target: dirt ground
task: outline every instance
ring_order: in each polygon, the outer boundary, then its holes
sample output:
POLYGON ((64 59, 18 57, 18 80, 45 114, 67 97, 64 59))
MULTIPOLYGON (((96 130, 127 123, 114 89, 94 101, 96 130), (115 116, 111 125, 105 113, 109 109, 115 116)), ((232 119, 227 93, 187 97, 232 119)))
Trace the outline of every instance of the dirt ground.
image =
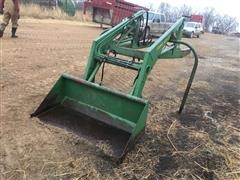
MULTIPOLYGON (((240 131, 239 112, 240 100, 239 39, 230 36, 216 35, 206 33, 198 39, 184 39, 192 44, 198 53, 199 57, 199 67, 183 113, 179 116, 177 112, 193 63, 191 55, 183 59, 171 60, 162 60, 158 62, 149 77, 144 90, 144 97, 150 101, 150 110, 145 133, 135 146, 133 150, 129 152, 122 164, 118 165, 99 154, 94 147, 85 143, 72 134, 62 129, 44 124, 36 118, 30 118, 30 114, 34 111, 62 73, 65 72, 80 77, 83 73, 91 45, 92 40, 100 34, 102 30, 97 26, 91 24, 85 25, 75 22, 51 20, 34 20, 27 19, 21 20, 17 39, 10 39, 10 29, 8 28, 4 36, 0 41, 1 51, 1 95, 0 173, 0 179, 9 179, 14 180, 23 179, 140 179, 240 179, 240 131)), ((121 83, 123 92, 130 86, 134 73, 122 70, 117 71, 115 67, 107 67, 103 83, 107 86, 117 87, 121 83)))

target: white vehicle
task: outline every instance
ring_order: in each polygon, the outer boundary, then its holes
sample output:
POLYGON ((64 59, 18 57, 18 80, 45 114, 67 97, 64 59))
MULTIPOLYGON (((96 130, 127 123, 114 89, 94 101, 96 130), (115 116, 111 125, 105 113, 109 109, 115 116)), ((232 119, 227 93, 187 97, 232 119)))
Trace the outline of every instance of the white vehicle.
POLYGON ((199 38, 200 36, 201 33, 202 35, 203 31, 202 25, 201 23, 193 22, 186 22, 183 29, 183 35, 184 35, 190 38, 196 37, 199 38))
MULTIPOLYGON (((160 13, 154 12, 149 11, 148 14, 148 21, 147 34, 149 34, 150 32, 150 34, 155 36, 159 36, 166 31, 167 31, 172 24, 173 23, 168 23, 166 22, 166 18, 164 14, 160 13)), ((144 17, 145 20, 144 25, 146 22, 147 14, 145 14, 144 17)))

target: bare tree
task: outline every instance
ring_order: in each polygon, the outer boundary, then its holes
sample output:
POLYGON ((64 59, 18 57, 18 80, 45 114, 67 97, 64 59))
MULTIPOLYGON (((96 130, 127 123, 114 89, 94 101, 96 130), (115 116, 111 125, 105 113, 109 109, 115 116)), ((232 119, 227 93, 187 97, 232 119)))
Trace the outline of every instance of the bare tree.
POLYGON ((171 13, 169 22, 176 22, 181 16, 179 12, 179 8, 175 7, 173 7, 172 9, 171 7, 170 15, 171 13))
POLYGON ((147 8, 151 11, 155 10, 154 9, 154 7, 153 3, 148 3, 147 8))
MULTIPOLYGON (((218 30, 222 33, 226 33, 231 32, 236 30, 239 24, 236 18, 227 15, 221 16, 222 15, 217 15, 215 9, 211 7, 206 7, 202 13, 201 13, 204 17, 203 25, 205 30, 209 31, 211 26, 212 27, 217 27, 218 30)), ((185 16, 190 16, 194 13, 191 7, 185 4, 178 8, 178 7, 171 6, 170 4, 162 2, 159 6, 157 10, 165 15, 168 22, 173 22, 177 21, 180 17, 185 16)), ((153 3, 149 3, 149 9, 152 10, 154 9, 153 3)), ((199 13, 200 12, 196 13, 199 14, 199 13)))
POLYGON ((192 13, 192 8, 191 7, 184 4, 184 5, 180 7, 179 12, 179 17, 184 16, 190 16, 192 13))
POLYGON ((171 10, 172 6, 171 8, 170 4, 162 2, 159 6, 158 9, 158 11, 164 14, 165 14, 166 18, 166 21, 170 21, 172 13, 171 15, 171 10))
POLYGON ((184 15, 190 15, 192 11, 192 8, 190 6, 184 5, 179 8, 175 7, 172 7, 170 4, 162 2, 159 6, 157 10, 162 13, 165 14, 166 18, 167 21, 170 22, 174 22, 178 19, 184 15))
POLYGON ((234 17, 232 17, 228 15, 220 16, 222 15, 217 15, 215 18, 214 26, 218 28, 221 33, 227 33, 231 32, 236 31, 239 24, 238 23, 237 19, 234 17))
POLYGON ((215 9, 211 7, 206 7, 203 12, 204 20, 204 28, 208 31, 215 21, 215 17, 216 17, 215 13, 215 9))
POLYGON ((169 16, 169 20, 170 22, 174 22, 176 21, 183 16, 190 16, 192 13, 192 8, 190 6, 184 5, 183 6, 179 7, 181 8, 173 7, 168 11, 170 11, 169 16))
POLYGON ((167 10, 168 12, 171 7, 170 4, 163 2, 162 3, 161 2, 158 8, 158 9, 161 13, 165 13, 167 10))

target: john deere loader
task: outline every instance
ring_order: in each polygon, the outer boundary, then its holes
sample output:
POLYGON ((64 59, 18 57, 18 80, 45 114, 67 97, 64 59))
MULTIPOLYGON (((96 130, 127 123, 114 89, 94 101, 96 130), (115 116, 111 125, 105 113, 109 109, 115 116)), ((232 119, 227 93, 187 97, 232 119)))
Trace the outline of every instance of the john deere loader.
POLYGON ((135 14, 111 29, 103 33, 93 41, 85 72, 82 78, 76 77, 66 74, 61 76, 37 109, 31 116, 38 117, 41 121, 53 124, 61 124, 61 127, 77 134, 80 138, 85 139, 92 144, 96 145, 100 142, 106 142, 110 148, 110 156, 117 160, 122 159, 133 145, 136 140, 144 131, 146 123, 149 106, 148 100, 142 97, 143 88, 149 74, 156 63, 162 59, 172 59, 181 58, 192 52, 194 57, 194 65, 179 110, 179 114, 183 110, 198 64, 198 58, 196 52, 188 43, 181 41, 184 18, 181 18, 176 22, 163 34, 159 38, 155 40, 148 34, 146 29, 148 21, 144 21, 144 13, 149 14, 145 11, 140 11, 135 14), (96 74, 101 70, 103 75, 104 64, 108 64, 129 69, 136 71, 136 76, 132 87, 127 94, 112 88, 106 87, 100 83, 95 83, 96 74), (179 45, 188 47, 183 50, 179 45))

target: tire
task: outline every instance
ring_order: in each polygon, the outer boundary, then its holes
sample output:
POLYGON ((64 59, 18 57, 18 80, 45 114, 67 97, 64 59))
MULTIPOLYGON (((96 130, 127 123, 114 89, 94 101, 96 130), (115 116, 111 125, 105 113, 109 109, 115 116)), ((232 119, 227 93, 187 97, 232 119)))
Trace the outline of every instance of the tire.
POLYGON ((145 35, 146 41, 150 35, 150 27, 146 27, 142 34, 141 39, 142 41, 144 38, 145 33, 146 33, 146 37, 145 35))
POLYGON ((200 34, 199 35, 198 33, 197 38, 200 38, 200 34))
POLYGON ((147 39, 150 35, 150 27, 147 27, 146 30, 146 37, 147 39))
POLYGON ((194 36, 194 32, 191 32, 190 36, 189 34, 189 38, 193 38, 194 36))

